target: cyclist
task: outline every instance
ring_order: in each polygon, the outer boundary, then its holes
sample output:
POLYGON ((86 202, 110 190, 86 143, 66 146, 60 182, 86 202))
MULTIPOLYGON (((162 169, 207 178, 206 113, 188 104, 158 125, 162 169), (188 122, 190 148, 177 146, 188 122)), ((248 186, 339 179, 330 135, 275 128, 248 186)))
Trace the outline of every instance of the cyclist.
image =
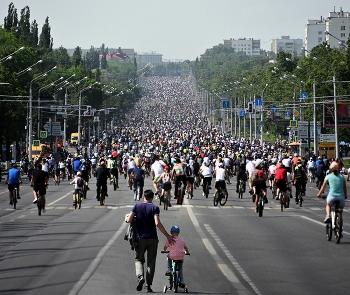
POLYGON ((307 165, 308 173, 310 178, 310 182, 314 179, 315 175, 315 161, 314 163, 312 156, 308 162, 307 161, 307 165))
POLYGON ((66 169, 66 165, 64 160, 62 158, 59 162, 59 166, 61 175, 62 175, 62 179, 66 178, 65 177, 66 169))
POLYGON ((269 188, 272 189, 273 185, 274 187, 275 173, 277 168, 276 166, 276 162, 278 161, 273 160, 269 166, 268 170, 269 174, 269 179, 268 177, 269 183, 269 188))
POLYGON ((318 157, 318 160, 316 162, 316 170, 315 174, 317 178, 316 183, 317 187, 318 186, 320 182, 322 184, 324 180, 325 174, 325 173, 327 169, 326 164, 325 166, 323 159, 322 161, 321 157, 318 157))
POLYGON ((185 172, 186 162, 181 162, 180 158, 177 157, 176 160, 175 164, 172 171, 172 177, 174 182, 175 180, 175 191, 174 193, 176 199, 178 195, 178 191, 180 182, 184 185, 186 184, 186 176, 185 172))
POLYGON ((141 161, 138 160, 136 164, 136 166, 133 170, 134 180, 134 200, 136 201, 138 197, 138 201, 139 200, 142 198, 143 194, 144 181, 145 173, 143 169, 141 167, 141 161), (137 189, 136 191, 137 185, 139 188, 139 196, 136 195, 137 189))
POLYGON ((98 202, 99 200, 100 202, 100 195, 101 187, 106 193, 106 197, 108 197, 107 188, 107 178, 111 177, 108 171, 108 170, 104 161, 101 161, 99 166, 96 171, 96 184, 97 190, 96 188, 97 194, 96 198, 98 202))
POLYGON ((160 176, 164 171, 164 169, 163 167, 167 165, 163 162, 163 161, 159 159, 159 155, 155 155, 154 160, 154 162, 151 166, 151 170, 153 183, 153 186, 155 190, 155 195, 159 195, 158 194, 157 182, 160 176))
POLYGON ((38 192, 41 197, 42 207, 42 212, 44 213, 46 212, 45 205, 46 201, 45 197, 46 193, 46 188, 48 181, 48 179, 45 172, 43 171, 42 170, 42 164, 38 163, 35 170, 34 170, 30 185, 33 189, 35 197, 33 203, 37 203, 37 196, 36 192, 38 192))
POLYGON ((172 225, 170 232, 173 238, 172 244, 167 240, 164 246, 164 251, 166 251, 169 247, 169 253, 167 256, 167 272, 164 274, 167 276, 171 276, 172 260, 176 260, 178 261, 179 277, 180 282, 179 285, 182 289, 185 285, 183 273, 183 265, 184 253, 189 254, 189 251, 185 242, 183 239, 179 238, 180 229, 178 226, 174 225, 173 227, 172 225))
POLYGON ((237 157, 237 158, 234 163, 234 173, 237 177, 236 190, 237 193, 239 193, 239 182, 241 178, 243 181, 243 192, 245 192, 246 184, 246 163, 245 159, 243 155, 239 154, 237 157))
POLYGON ((326 217, 323 223, 329 223, 330 219, 331 207, 334 201, 338 200, 340 202, 339 206, 339 210, 341 223, 342 228, 342 212, 345 205, 345 199, 347 199, 347 189, 346 184, 345 177, 339 173, 339 166, 337 162, 332 162, 330 166, 331 173, 326 176, 321 188, 318 193, 317 196, 321 198, 326 185, 329 184, 330 188, 327 198, 326 211, 326 217))
MULTIPOLYGON (((188 185, 190 186, 190 190, 189 194, 193 199, 193 190, 195 177, 194 173, 194 169, 192 165, 189 164, 189 160, 187 160, 187 165, 185 166, 186 178, 186 185, 188 185)), ((188 198, 188 195, 187 196, 188 198)))
POLYGON ((76 175, 74 179, 70 182, 70 185, 74 184, 75 185, 74 190, 75 188, 73 195, 73 206, 74 206, 76 201, 75 196, 77 194, 79 194, 83 187, 85 182, 82 176, 82 173, 79 171, 76 175))
POLYGON ((128 175, 127 179, 128 183, 127 185, 129 188, 129 183, 131 179, 132 175, 130 174, 134 171, 133 170, 136 166, 136 164, 133 158, 134 157, 130 157, 128 163, 127 169, 128 169, 127 171, 128 175))
POLYGON ((96 167, 97 161, 96 157, 94 155, 91 160, 92 170, 92 174, 95 176, 96 167))
POLYGON ((300 185, 302 186, 302 193, 305 194, 305 189, 306 185, 307 177, 305 170, 300 159, 299 159, 296 166, 294 168, 292 180, 296 188, 295 195, 295 201, 297 205, 299 203, 298 196, 297 196, 300 185))
POLYGON ((210 162, 208 159, 205 163, 204 161, 204 165, 202 165, 199 172, 203 177, 203 191, 202 195, 205 196, 206 196, 205 192, 206 184, 207 182, 209 186, 209 189, 211 189, 212 173, 212 170, 210 166, 210 162))
POLYGON ((164 167, 164 171, 160 176, 157 182, 162 182, 162 192, 161 196, 163 196, 166 198, 164 199, 168 201, 168 206, 171 207, 172 205, 170 204, 171 196, 171 191, 172 187, 171 182, 171 177, 170 168, 168 165, 164 167))
POLYGON ((118 172, 119 162, 117 158, 118 156, 117 154, 114 158, 114 156, 109 160, 108 161, 108 167, 110 171, 111 177, 111 178, 115 180, 117 188, 119 188, 118 181, 118 172), (112 177, 114 176, 115 178, 112 177))
POLYGON ((56 160, 53 170, 54 168, 55 177, 54 182, 55 180, 55 186, 56 184, 59 185, 60 181, 60 174, 61 170, 60 172, 59 162, 57 161, 56 160))
POLYGON ((88 184, 89 180, 89 166, 86 160, 82 160, 82 162, 79 169, 81 171, 77 172, 77 173, 81 172, 81 176, 83 179, 86 185, 86 189, 89 190, 90 190, 89 185, 88 187, 89 183, 88 184))
POLYGON ((264 196, 264 203, 268 203, 267 197, 266 186, 266 182, 267 178, 266 175, 262 169, 262 167, 261 162, 258 162, 256 168, 253 173, 252 176, 253 197, 256 205, 256 209, 255 212, 258 212, 258 205, 260 192, 262 191, 264 196))
POLYGON ((275 180, 277 189, 276 194, 276 200, 278 200, 278 196, 281 189, 283 196, 284 202, 285 203, 287 208, 289 206, 288 199, 286 194, 288 181, 288 172, 283 163, 282 163, 280 167, 275 171, 275 180))
MULTIPOLYGON (((215 170, 214 169, 213 176, 217 177, 216 178, 215 183, 215 192, 216 194, 217 190, 221 188, 222 191, 226 191, 226 183, 225 178, 230 184, 229 174, 227 170, 227 169, 224 168, 224 163, 222 162, 220 162, 215 170)), ((215 196, 215 194, 213 195, 215 196)))
POLYGON ((246 165, 246 170, 248 178, 249 192, 251 195, 253 192, 252 183, 252 179, 253 173, 255 169, 255 166, 253 162, 253 157, 251 156, 249 156, 248 159, 249 160, 247 164, 246 165))
POLYGON ((9 196, 10 203, 8 204, 11 206, 13 205, 13 201, 12 200, 13 196, 13 192, 14 188, 17 188, 18 194, 17 199, 21 199, 20 195, 19 194, 19 184, 22 183, 21 173, 19 169, 17 169, 17 165, 15 162, 13 165, 12 163, 12 168, 8 170, 8 173, 5 180, 5 184, 8 184, 9 196))

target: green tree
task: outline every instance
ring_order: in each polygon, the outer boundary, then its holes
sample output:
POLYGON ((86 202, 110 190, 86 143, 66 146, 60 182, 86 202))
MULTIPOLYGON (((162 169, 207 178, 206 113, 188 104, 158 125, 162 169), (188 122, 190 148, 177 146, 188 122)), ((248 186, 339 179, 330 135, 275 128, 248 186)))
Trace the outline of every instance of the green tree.
POLYGON ((31 25, 30 24, 30 10, 28 6, 25 6, 21 11, 21 15, 18 27, 18 30, 17 35, 21 43, 27 45, 32 45, 31 25))
POLYGON ((35 19, 32 23, 30 32, 31 30, 32 41, 31 46, 35 47, 38 46, 39 39, 38 34, 38 25, 35 19))
POLYGON ((52 50, 53 44, 53 40, 51 36, 51 28, 49 24, 49 17, 47 17, 41 31, 39 42, 39 46, 46 49, 52 50))
POLYGON ((82 51, 80 47, 78 46, 77 46, 73 54, 72 59, 72 65, 75 67, 82 66, 82 51))
POLYGON ((12 31, 16 30, 18 25, 18 18, 17 9, 15 8, 13 3, 11 2, 9 5, 8 11, 8 15, 4 18, 4 29, 9 32, 12 31))

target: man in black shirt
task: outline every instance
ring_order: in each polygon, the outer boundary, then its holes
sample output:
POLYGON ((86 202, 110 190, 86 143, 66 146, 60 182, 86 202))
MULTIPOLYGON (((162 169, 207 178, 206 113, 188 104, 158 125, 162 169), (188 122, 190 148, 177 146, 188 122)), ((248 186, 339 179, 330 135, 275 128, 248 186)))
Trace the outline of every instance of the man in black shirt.
POLYGON ((97 197, 97 201, 100 201, 100 195, 101 187, 106 193, 106 197, 108 197, 107 190, 107 179, 110 178, 110 174, 108 170, 104 161, 101 161, 99 166, 96 171, 96 180, 97 194, 96 199, 97 197))
POLYGON ((37 164, 36 168, 33 172, 33 177, 32 175, 30 186, 34 188, 33 189, 35 197, 33 203, 37 203, 37 197, 36 193, 38 192, 41 197, 42 207, 42 212, 44 213, 46 212, 45 207, 46 200, 45 199, 46 192, 46 188, 48 181, 47 173, 46 172, 42 170, 42 164, 38 163, 40 164, 37 164))
POLYGON ((134 168, 132 173, 134 174, 134 200, 140 200, 143 194, 144 181, 145 173, 143 169, 141 167, 141 161, 138 161, 137 164, 138 165, 134 168), (139 194, 137 195, 136 189, 138 184, 139 188, 139 194))

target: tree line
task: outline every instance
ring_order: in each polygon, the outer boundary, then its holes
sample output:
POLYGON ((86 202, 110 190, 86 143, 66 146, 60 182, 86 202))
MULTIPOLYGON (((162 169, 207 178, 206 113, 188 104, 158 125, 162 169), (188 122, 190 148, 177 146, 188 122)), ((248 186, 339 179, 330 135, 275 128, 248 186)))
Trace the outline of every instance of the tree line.
MULTIPOLYGON (((108 50, 103 43, 99 51, 92 46, 87 54, 83 55, 80 46, 76 47, 72 56, 69 55, 67 49, 62 46, 57 49, 53 48, 53 40, 48 16, 40 32, 36 20, 30 21, 30 10, 28 6, 21 9, 19 18, 14 4, 10 3, 7 15, 4 19, 4 26, 0 28, 0 106, 2 118, 0 122, 0 147, 6 146, 7 160, 9 156, 10 146, 13 142, 24 142, 27 134, 28 108, 30 85, 32 85, 33 105, 33 127, 37 122, 38 97, 40 93, 40 108, 44 123, 56 115, 50 111, 50 105, 63 106, 65 95, 68 94, 68 105, 78 105, 80 91, 90 85, 95 84, 90 90, 82 92, 82 106, 90 105, 92 109, 100 110, 108 108, 113 110, 106 114, 102 111, 98 112, 106 121, 115 118, 121 118, 126 110, 140 97, 140 89, 136 86, 137 72, 134 63, 113 61, 107 62, 106 57, 108 50), (46 76, 39 78, 38 77, 54 67, 58 67, 46 76)), ((67 139, 71 132, 77 132, 77 112, 72 109, 67 119, 67 139)), ((34 139, 39 138, 34 126, 34 139)), ((60 116, 56 116, 58 122, 64 119, 60 116)))

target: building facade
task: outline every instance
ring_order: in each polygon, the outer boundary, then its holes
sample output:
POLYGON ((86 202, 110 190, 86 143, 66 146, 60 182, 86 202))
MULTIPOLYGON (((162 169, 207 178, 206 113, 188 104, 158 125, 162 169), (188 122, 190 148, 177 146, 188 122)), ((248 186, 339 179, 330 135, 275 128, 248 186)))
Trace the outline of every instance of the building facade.
POLYGON ((303 40, 301 39, 291 39, 290 36, 282 36, 281 39, 272 39, 271 42, 271 51, 277 54, 277 53, 281 52, 290 53, 295 56, 300 55, 302 54, 303 44, 303 40))
POLYGON ((244 52, 249 56, 259 56, 260 54, 260 41, 259 39, 247 38, 249 39, 244 38, 238 39, 236 40, 232 38, 228 40, 224 40, 224 45, 228 45, 232 47, 233 48, 235 52, 244 52))
POLYGON ((160 64, 162 64, 162 54, 159 54, 152 51, 153 52, 147 53, 145 53, 137 52, 135 56, 137 65, 137 70, 144 68, 147 64, 151 64, 154 66, 160 64))
POLYGON ((325 35, 326 28, 326 24, 325 20, 322 16, 319 20, 308 20, 307 24, 305 28, 305 45, 306 53, 312 49, 312 48, 317 46, 321 44, 326 41, 326 33, 325 35))

